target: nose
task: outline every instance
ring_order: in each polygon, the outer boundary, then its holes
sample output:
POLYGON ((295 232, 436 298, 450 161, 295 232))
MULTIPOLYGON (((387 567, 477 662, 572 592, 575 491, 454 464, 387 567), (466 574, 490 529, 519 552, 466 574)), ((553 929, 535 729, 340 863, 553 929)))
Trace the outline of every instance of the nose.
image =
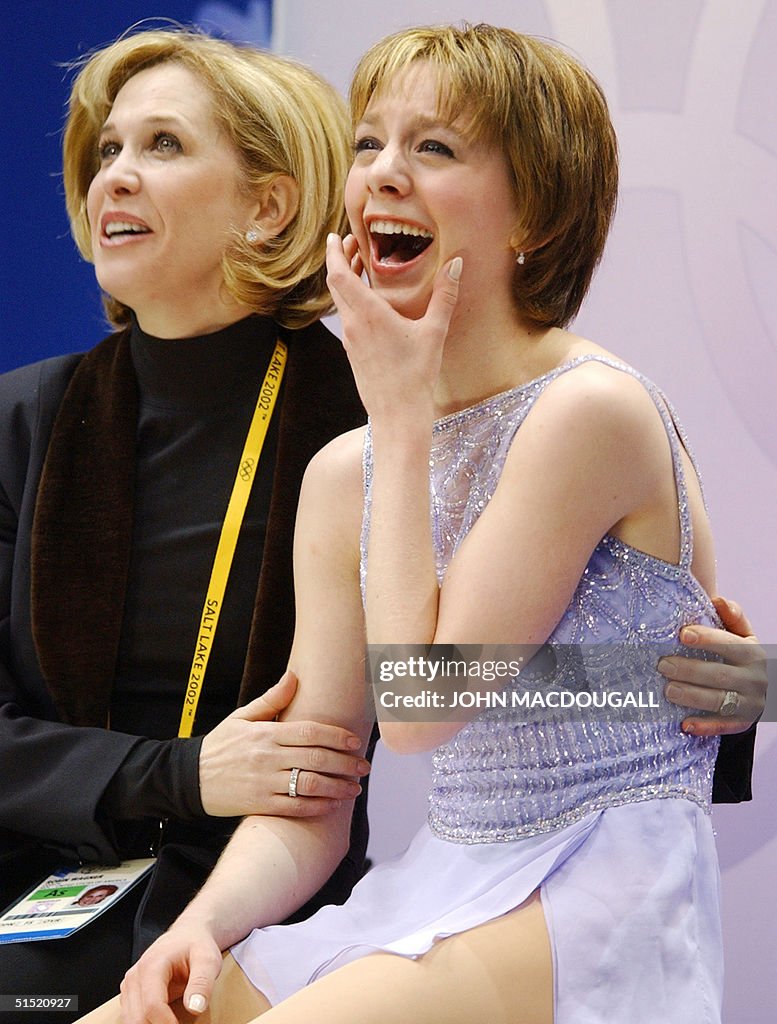
POLYGON ((371 192, 400 196, 405 195, 410 191, 411 183, 406 158, 398 146, 386 145, 376 153, 369 166, 367 178, 367 186, 371 192))
POLYGON ((98 172, 101 176, 104 189, 110 196, 117 196, 129 194, 136 192, 140 186, 140 178, 136 163, 132 155, 125 147, 107 164, 98 172))

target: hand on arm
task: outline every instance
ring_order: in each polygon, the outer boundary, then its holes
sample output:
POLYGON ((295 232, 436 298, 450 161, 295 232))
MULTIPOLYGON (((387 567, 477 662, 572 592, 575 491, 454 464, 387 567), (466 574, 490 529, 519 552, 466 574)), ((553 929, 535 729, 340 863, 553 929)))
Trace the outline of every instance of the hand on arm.
POLYGON ((326 813, 334 809, 337 801, 357 796, 361 787, 353 780, 367 774, 370 764, 357 754, 362 741, 355 734, 339 726, 312 721, 276 721, 294 698, 297 688, 297 677, 288 671, 277 684, 260 697, 234 712, 204 738, 200 755, 200 795, 205 813, 220 816, 267 814, 300 817, 326 813), (290 801, 288 795, 289 773, 295 767, 300 769, 296 800, 290 801))
POLYGON ((684 627, 680 635, 681 641, 693 649, 718 654, 723 661, 705 661, 697 658, 671 657, 662 659, 658 668, 669 679, 664 694, 672 703, 711 713, 700 717, 690 716, 681 724, 684 730, 699 736, 722 735, 743 732, 750 728, 764 711, 768 681, 765 651, 759 644, 751 625, 739 606, 718 597, 714 603, 725 629, 718 629, 696 625, 684 627), (718 715, 726 691, 733 691, 739 695, 739 705, 735 715, 729 717, 718 715))

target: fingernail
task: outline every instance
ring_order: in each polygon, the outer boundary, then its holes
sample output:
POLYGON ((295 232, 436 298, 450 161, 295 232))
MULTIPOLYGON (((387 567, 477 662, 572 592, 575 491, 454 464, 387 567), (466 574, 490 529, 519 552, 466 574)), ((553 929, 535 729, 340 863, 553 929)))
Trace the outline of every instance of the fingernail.
POLYGON ((335 240, 339 240, 340 236, 333 232, 330 232, 327 236, 327 242, 330 243, 334 241, 335 240))
POLYGON ((359 774, 365 775, 369 773, 371 769, 371 764, 365 760, 360 762, 358 766, 358 770, 359 774))
POLYGON ((694 723, 690 722, 688 723, 683 723, 681 727, 682 731, 687 734, 691 735, 695 735, 696 729, 694 723))
POLYGON ((699 639, 699 633, 694 629, 690 627, 684 627, 681 633, 681 639, 683 643, 690 644, 695 644, 699 639))
POLYGON ((462 271, 463 265, 463 261, 461 257, 457 256, 451 262, 448 272, 450 278, 455 281, 459 281, 462 271))
POLYGON ((188 1001, 187 1008, 194 1013, 203 1013, 207 1007, 207 999, 201 994, 193 994, 188 1001))
POLYGON ((361 745, 361 741, 356 737, 349 737, 347 740, 347 747, 350 749, 358 749, 361 745))

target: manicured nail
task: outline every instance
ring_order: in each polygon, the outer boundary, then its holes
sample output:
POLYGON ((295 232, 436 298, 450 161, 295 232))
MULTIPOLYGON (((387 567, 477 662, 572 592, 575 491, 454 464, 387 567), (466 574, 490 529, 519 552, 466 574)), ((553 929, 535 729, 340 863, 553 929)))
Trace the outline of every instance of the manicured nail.
POLYGON ((330 232, 327 237, 327 243, 331 243, 336 240, 339 240, 340 236, 334 232, 330 232))
POLYGON ((347 738, 347 747, 350 749, 358 749, 361 745, 361 741, 356 737, 352 737, 347 738))
POLYGON ((683 643, 691 645, 697 643, 699 639, 699 633, 694 629, 690 627, 684 627, 681 633, 681 639, 683 643))
POLYGON ((187 1007, 191 1013, 203 1013, 207 1007, 207 1001, 204 995, 200 994, 194 994, 189 997, 187 1007))
POLYGON ((457 281, 460 279, 463 266, 463 261, 461 257, 457 256, 452 260, 448 270, 449 276, 452 280, 457 281))

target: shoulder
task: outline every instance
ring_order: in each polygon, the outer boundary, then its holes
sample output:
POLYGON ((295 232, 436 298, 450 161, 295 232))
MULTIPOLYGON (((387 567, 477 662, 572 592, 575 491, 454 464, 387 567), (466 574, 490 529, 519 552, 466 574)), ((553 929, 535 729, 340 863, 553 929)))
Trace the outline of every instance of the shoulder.
POLYGON ((549 437, 562 436, 576 447, 593 442, 619 444, 642 441, 655 430, 657 437, 664 433, 654 400, 643 377, 625 363, 607 362, 591 359, 563 370, 547 385, 527 420, 527 433, 540 429, 549 437))
POLYGON ((55 415, 75 369, 83 358, 83 354, 72 354, 51 358, 23 366, 0 375, 0 415, 3 425, 3 437, 13 433, 18 437, 18 431, 26 428, 31 432, 38 426, 45 426, 55 415))
POLYGON ((589 507, 597 530, 606 519, 605 529, 628 514, 655 501, 657 490, 673 480, 671 453, 666 428, 643 378, 625 364, 616 365, 590 360, 567 367, 553 376, 538 396, 511 444, 502 476, 508 494, 521 493, 527 479, 536 480, 538 491, 557 500, 565 494, 574 494, 589 507))
POLYGON ((13 369, 0 375, 0 396, 3 402, 14 401, 37 400, 42 393, 45 397, 50 390, 56 392, 58 384, 63 392, 74 370, 83 357, 83 353, 77 353, 52 357, 13 369))
POLYGON ((356 490, 360 496, 362 492, 362 459, 365 431, 365 427, 358 427, 336 437, 323 447, 313 458, 306 469, 305 482, 309 489, 314 488, 321 493, 329 493, 334 497, 339 495, 344 498, 350 495, 356 490))

